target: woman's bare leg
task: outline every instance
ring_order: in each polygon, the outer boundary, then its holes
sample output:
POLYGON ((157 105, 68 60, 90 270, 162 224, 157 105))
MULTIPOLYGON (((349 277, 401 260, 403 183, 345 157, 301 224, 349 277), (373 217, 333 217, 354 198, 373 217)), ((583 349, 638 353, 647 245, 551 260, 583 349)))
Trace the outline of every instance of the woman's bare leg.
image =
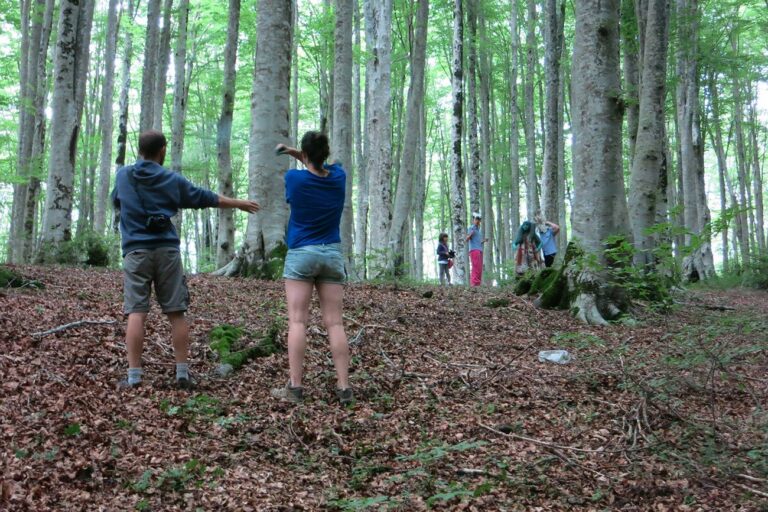
POLYGON ((285 283, 287 306, 289 321, 288 337, 287 341, 290 373, 290 386, 299 388, 302 384, 303 365, 306 343, 306 328, 309 312, 309 306, 313 289, 313 282, 286 279, 285 283))
POLYGON ((317 283, 317 287, 324 324, 327 329, 335 368, 337 375, 337 386, 340 390, 349 388, 348 372, 350 357, 349 347, 343 325, 342 306, 344 291, 344 286, 340 284, 328 283, 317 283))

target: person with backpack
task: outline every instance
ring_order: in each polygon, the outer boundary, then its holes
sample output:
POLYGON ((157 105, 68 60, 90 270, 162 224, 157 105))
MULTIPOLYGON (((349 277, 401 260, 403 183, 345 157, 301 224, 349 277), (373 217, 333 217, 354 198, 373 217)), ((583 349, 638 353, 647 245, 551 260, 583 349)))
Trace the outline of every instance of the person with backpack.
POLYGON ((439 272, 439 277, 440 285, 444 286, 446 282, 450 287, 451 283, 450 269, 453 267, 453 259, 455 255, 454 251, 448 248, 448 240, 449 238, 447 233, 440 233, 438 241, 437 251, 439 272))
POLYGON ((162 311, 171 323, 171 335, 176 363, 176 385, 186 390, 194 385, 189 373, 189 329, 185 316, 189 303, 189 295, 180 252, 180 240, 171 219, 182 208, 237 208, 249 213, 256 213, 260 207, 255 201, 233 199, 196 186, 178 173, 163 168, 168 141, 160 131, 149 130, 140 134, 138 144, 139 160, 118 170, 114 189, 111 196, 113 205, 119 216, 123 262, 124 284, 124 313, 128 316, 125 341, 127 349, 128 369, 127 379, 119 382, 118 387, 124 389, 139 386, 143 380, 142 355, 144 340, 144 327, 150 307, 151 291, 153 287, 162 311))

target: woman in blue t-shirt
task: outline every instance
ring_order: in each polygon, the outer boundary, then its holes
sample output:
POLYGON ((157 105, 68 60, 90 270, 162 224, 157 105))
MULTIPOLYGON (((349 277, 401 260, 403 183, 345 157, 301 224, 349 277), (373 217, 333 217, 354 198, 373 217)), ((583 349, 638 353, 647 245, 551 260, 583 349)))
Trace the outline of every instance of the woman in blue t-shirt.
POLYGON ((285 174, 285 188, 286 200, 290 205, 290 215, 286 238, 288 249, 285 261, 284 274, 289 321, 288 346, 290 377, 285 387, 272 390, 273 396, 295 403, 301 402, 303 398, 302 378, 309 310, 313 289, 317 289, 323 320, 327 330, 337 377, 337 397, 343 405, 352 404, 355 398, 348 382, 349 349, 342 319, 342 305, 346 275, 340 237, 340 222, 344 206, 346 178, 345 170, 337 163, 326 166, 325 162, 329 155, 329 143, 326 135, 315 131, 308 131, 301 140, 301 150, 279 144, 275 150, 280 154, 287 154, 306 165, 306 170, 292 169, 285 174))

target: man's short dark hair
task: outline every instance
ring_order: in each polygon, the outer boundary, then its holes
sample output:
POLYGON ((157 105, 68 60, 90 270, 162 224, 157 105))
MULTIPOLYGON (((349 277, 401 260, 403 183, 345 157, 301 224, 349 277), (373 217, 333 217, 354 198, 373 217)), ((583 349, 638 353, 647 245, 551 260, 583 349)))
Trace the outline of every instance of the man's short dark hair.
POLYGON ((167 144, 167 140, 163 133, 156 130, 148 130, 141 133, 139 137, 139 145, 138 149, 141 156, 146 159, 156 157, 167 144))

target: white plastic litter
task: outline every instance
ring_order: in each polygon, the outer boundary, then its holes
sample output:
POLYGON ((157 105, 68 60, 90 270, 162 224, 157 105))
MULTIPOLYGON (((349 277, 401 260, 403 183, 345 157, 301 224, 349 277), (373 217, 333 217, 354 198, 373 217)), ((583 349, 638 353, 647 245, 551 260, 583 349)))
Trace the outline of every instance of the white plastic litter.
POLYGON ((566 364, 570 362, 572 358, 568 351, 564 350, 544 350, 539 352, 538 357, 539 361, 543 362, 547 361, 559 364, 566 364))

